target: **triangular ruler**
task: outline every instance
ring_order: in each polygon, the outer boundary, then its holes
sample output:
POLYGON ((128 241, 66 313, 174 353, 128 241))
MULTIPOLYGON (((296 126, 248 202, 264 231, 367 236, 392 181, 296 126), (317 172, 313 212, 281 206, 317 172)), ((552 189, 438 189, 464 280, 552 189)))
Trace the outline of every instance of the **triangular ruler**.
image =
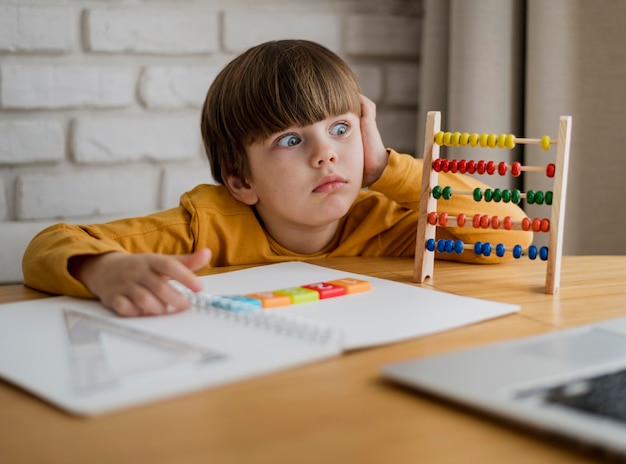
POLYGON ((114 383, 126 376, 175 364, 190 362, 205 362, 223 357, 223 355, 215 351, 189 344, 113 322, 104 318, 65 308, 64 312, 65 322, 70 345, 74 370, 74 381, 77 389, 86 389, 105 386, 114 383), (116 359, 125 361, 115 363, 116 359))

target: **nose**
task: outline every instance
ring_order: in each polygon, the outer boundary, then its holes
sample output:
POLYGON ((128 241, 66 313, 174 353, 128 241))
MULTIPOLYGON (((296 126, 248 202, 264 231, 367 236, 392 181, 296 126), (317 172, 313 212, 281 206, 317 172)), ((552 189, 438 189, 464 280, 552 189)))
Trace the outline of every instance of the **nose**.
POLYGON ((315 147, 312 159, 312 163, 313 167, 320 167, 328 163, 335 163, 337 160, 337 154, 332 144, 328 143, 320 143, 315 147))

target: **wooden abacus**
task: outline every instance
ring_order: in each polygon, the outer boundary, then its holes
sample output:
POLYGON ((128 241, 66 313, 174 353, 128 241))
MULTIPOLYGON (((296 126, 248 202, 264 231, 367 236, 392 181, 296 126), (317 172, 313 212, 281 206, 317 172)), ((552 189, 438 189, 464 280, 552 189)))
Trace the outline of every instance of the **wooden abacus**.
POLYGON ((539 139, 517 138, 510 134, 473 134, 441 131, 441 112, 429 112, 426 120, 421 198, 416 242, 414 282, 424 282, 428 277, 433 277, 435 250, 441 253, 462 253, 467 251, 488 256, 494 251, 499 258, 510 252, 516 259, 526 254, 531 260, 538 258, 547 262, 545 293, 554 294, 558 291, 560 279, 564 215, 571 132, 571 116, 561 116, 559 123, 557 140, 552 140, 547 135, 539 139), (472 195, 475 201, 498 201, 518 203, 523 199, 529 204, 551 204, 551 219, 525 219, 516 223, 509 217, 501 219, 475 213, 470 220, 462 213, 453 217, 444 212, 437 213, 437 201, 449 199, 453 195, 472 195), (478 189, 471 191, 455 191, 449 187, 438 186, 438 172, 478 174, 493 174, 518 176, 523 172, 545 172, 547 177, 553 178, 553 190, 547 192, 528 190, 524 193, 518 190, 478 189), (509 166, 506 162, 440 159, 439 154, 440 146, 457 146, 503 148, 512 149, 517 144, 540 144, 545 151, 556 145, 555 161, 544 166, 524 166, 515 161, 509 166), (508 249, 502 244, 493 245, 488 242, 484 243, 466 244, 459 240, 436 240, 436 227, 453 227, 498 228, 502 225, 505 230, 526 230, 549 233, 548 246, 539 248, 532 244, 524 251, 520 244, 508 249))

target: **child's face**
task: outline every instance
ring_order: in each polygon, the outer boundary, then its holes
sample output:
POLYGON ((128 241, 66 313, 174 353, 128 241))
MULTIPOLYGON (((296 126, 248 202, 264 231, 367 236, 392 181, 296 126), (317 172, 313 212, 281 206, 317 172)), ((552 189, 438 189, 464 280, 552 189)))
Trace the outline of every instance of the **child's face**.
POLYGON ((293 127, 272 135, 265 140, 253 143, 247 150, 251 177, 248 181, 251 197, 246 203, 255 205, 261 217, 270 230, 278 227, 297 228, 301 226, 310 227, 324 227, 333 224, 347 212, 361 189, 363 172, 363 147, 359 118, 353 112, 325 119, 305 127, 293 127))

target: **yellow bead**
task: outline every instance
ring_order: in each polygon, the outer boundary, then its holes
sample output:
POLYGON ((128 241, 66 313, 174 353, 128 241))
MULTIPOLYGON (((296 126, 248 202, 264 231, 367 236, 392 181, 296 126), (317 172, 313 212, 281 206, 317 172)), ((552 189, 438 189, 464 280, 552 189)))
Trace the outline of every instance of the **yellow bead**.
POLYGON ((470 137, 468 133, 464 132, 465 133, 462 133, 459 140, 459 144, 462 146, 466 146, 468 143, 469 137, 470 137))
POLYGON ((450 146, 451 142, 451 138, 452 134, 451 132, 445 132, 443 139, 443 142, 445 146, 450 146))
POLYGON ((451 136, 451 145, 454 146, 459 146, 460 132, 453 132, 451 136))
POLYGON ((434 140, 436 144, 440 146, 443 145, 443 141, 444 133, 443 131, 440 131, 435 134, 435 138, 434 140))
POLYGON ((485 147, 487 146, 488 134, 484 133, 480 134, 480 139, 479 137, 480 145, 481 147, 485 147))
POLYGON ((511 134, 508 134, 506 137, 505 144, 506 148, 507 148, 511 149, 515 147, 516 143, 516 139, 515 135, 511 134))
POLYGON ((499 134, 497 140, 497 144, 498 148, 504 148, 505 146, 506 134, 499 134))
POLYGON ((549 136, 546 135, 541 138, 541 145, 542 149, 547 150, 550 148, 551 140, 549 136))
POLYGON ((476 147, 478 144, 479 139, 479 135, 476 133, 472 133, 469 138, 469 142, 471 147, 476 147))
POLYGON ((497 135, 495 134, 489 134, 488 137, 487 141, 487 145, 491 148, 493 148, 496 146, 497 142, 497 135))

